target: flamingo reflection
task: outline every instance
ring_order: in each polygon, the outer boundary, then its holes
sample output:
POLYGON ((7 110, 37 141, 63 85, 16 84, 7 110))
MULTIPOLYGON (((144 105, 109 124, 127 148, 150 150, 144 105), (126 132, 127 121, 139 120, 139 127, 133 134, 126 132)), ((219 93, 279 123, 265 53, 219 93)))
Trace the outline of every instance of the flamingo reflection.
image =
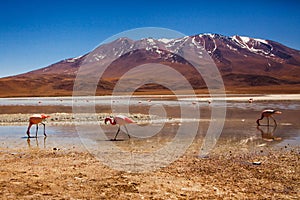
POLYGON ((271 126, 267 126, 264 128, 259 127, 261 126, 257 126, 257 131, 258 129, 261 133, 262 139, 266 141, 272 141, 276 140, 277 141, 282 139, 279 137, 274 136, 274 133, 277 127, 278 126, 269 127, 271 126))
MULTIPOLYGON (((27 140, 27 144, 29 148, 32 148, 31 139, 34 140, 35 144, 36 147, 39 148, 39 143, 38 138, 29 138, 28 136, 27 140)), ((43 142, 43 148, 46 148, 46 138, 48 137, 44 137, 43 142)))

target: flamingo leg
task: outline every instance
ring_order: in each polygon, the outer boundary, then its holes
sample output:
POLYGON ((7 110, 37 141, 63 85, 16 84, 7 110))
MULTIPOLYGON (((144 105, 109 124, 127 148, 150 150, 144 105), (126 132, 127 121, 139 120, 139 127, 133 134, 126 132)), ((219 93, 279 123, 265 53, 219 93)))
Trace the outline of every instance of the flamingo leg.
POLYGON ((42 123, 44 127, 44 136, 47 137, 46 133, 45 132, 45 123, 42 123))
POLYGON ((268 122, 267 124, 269 127, 269 117, 267 117, 268 122))
POLYGON ((113 140, 116 140, 116 138, 120 130, 120 126, 119 126, 116 134, 113 140))
POLYGON ((36 137, 37 139, 38 129, 38 124, 36 124, 36 137))
POLYGON ((30 122, 27 130, 28 139, 29 137, 30 139, 30 129, 33 124, 31 123, 30 122))
POLYGON ((277 126, 277 122, 276 121, 274 118, 275 117, 270 116, 273 120, 275 124, 275 126, 277 126))
POLYGON ((129 138, 131 138, 128 132, 128 130, 126 126, 124 125, 126 131, 129 138))

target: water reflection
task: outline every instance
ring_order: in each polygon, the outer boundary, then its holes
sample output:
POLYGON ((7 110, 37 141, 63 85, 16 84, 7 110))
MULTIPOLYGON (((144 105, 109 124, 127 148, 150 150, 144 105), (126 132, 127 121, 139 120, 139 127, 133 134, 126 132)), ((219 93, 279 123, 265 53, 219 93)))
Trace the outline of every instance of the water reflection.
POLYGON ((261 133, 262 139, 266 141, 272 141, 276 140, 277 141, 282 139, 283 138, 274 136, 274 134, 277 128, 277 125, 273 126, 257 126, 257 131, 258 129, 261 133))
MULTIPOLYGON (((299 146, 300 142, 300 123, 299 119, 300 107, 300 101, 296 100, 292 101, 256 101, 252 103, 233 101, 227 103, 227 113, 225 125, 218 142, 229 144, 229 145, 238 144, 245 147, 261 145, 262 141, 267 145, 276 145, 280 146, 289 144, 299 146), (282 110, 282 114, 275 117, 279 126, 263 126, 257 127, 255 122, 261 110, 267 109, 271 107, 275 109, 282 110)), ((120 138, 125 140, 116 143, 121 145, 126 142, 134 142, 130 148, 138 148, 147 151, 152 151, 156 146, 160 148, 172 140, 179 128, 188 123, 200 123, 198 134, 198 138, 205 137, 211 118, 211 107, 218 102, 213 102, 209 105, 205 102, 194 102, 200 105, 201 114, 199 119, 189 118, 180 118, 180 109, 172 106, 179 103, 173 100, 163 99, 147 101, 149 98, 143 99, 137 99, 142 102, 131 108, 129 112, 147 114, 150 109, 157 108, 157 104, 166 110, 167 116, 167 120, 154 119, 148 124, 141 124, 133 131, 129 130, 130 133, 135 131, 137 134, 129 140, 127 136, 120 132, 120 138), (167 122, 163 129, 162 129, 164 122, 167 122), (149 132, 146 130, 149 125, 149 132), (154 135, 150 133, 159 133, 154 135), (163 105, 165 102, 168 106, 163 105), (143 144, 144 148, 140 148, 143 144), (134 146, 139 144, 139 147, 134 146)), ((89 139, 94 130, 88 127, 90 122, 88 116, 81 121, 78 126, 84 129, 84 133, 80 138, 72 118, 58 118, 58 120, 49 120, 47 127, 48 139, 40 137, 27 139, 26 133, 27 123, 27 119, 23 122, 19 113, 27 112, 27 106, 23 107, 19 105, 14 107, 22 107, 19 112, 13 115, 2 114, 7 118, 11 117, 17 120, 0 125, 0 148, 16 148, 20 147, 33 148, 38 147, 52 149, 56 148, 63 149, 84 149, 81 139, 89 139)), ((108 137, 104 139, 98 138, 91 138, 91 142, 100 142, 112 144, 112 141, 106 141, 113 137, 116 131, 115 127, 111 127, 100 123, 101 128, 108 137)), ((192 102, 185 99, 179 101, 186 101, 184 105, 192 112, 197 108, 192 102)), ((48 103, 52 105, 53 101, 63 103, 71 103, 71 98, 66 98, 62 100, 52 98, 48 103)), ((104 99, 104 104, 110 102, 110 98, 95 98, 100 105, 104 99)), ((13 99, 7 100, 1 103, 4 99, 0 99, 0 104, 6 105, 11 103, 15 103, 13 99)), ((59 108, 55 105, 50 108, 59 114, 59 108)), ((187 137, 194 132, 189 129, 185 131, 187 137)), ((44 107, 40 109, 45 112, 44 107)), ((104 111, 107 108, 103 107, 104 111)), ((120 98, 119 101, 124 100, 120 98)))
MULTIPOLYGON (((37 137, 33 138, 28 137, 27 140, 28 149, 29 148, 34 148, 32 147, 42 148, 39 146, 39 142, 37 137)), ((44 137, 43 142, 43 148, 46 149, 46 141, 47 137, 44 137)))

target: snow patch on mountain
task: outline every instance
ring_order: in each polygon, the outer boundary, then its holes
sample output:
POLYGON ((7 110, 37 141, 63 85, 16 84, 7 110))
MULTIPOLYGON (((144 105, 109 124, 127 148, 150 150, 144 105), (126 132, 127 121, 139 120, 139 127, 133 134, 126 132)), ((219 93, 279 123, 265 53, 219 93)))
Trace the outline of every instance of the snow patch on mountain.
POLYGON ((242 48, 247 49, 251 52, 256 54, 263 55, 271 55, 272 57, 272 54, 270 54, 273 49, 272 45, 271 45, 265 40, 261 39, 251 38, 243 36, 238 36, 236 35, 232 37, 232 39, 236 44, 242 48), (270 50, 267 49, 270 48, 270 50))
POLYGON ((161 43, 167 44, 173 40, 173 39, 162 38, 157 40, 160 42, 163 42, 161 43))
POLYGON ((85 55, 83 55, 73 58, 68 59, 64 60, 69 63, 72 63, 83 57, 85 55))

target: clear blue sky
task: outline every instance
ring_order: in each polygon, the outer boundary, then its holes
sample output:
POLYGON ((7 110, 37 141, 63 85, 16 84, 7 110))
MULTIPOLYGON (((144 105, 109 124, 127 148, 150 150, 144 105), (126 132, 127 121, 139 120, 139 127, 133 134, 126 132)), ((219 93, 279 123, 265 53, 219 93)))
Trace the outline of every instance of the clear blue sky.
POLYGON ((300 1, 278 1, 274 0, 270 1, 257 0, 245 1, 215 0, 211 1, 174 1, 155 1, 105 1, 73 0, 29 1, 3 0, 0 6, 0 77, 17 74, 44 67, 67 58, 79 56, 92 50, 101 42, 114 34, 131 29, 143 27, 159 27, 171 29, 181 32, 187 35, 193 35, 201 33, 217 33, 228 36, 240 35, 277 41, 287 46, 300 50, 300 1))

